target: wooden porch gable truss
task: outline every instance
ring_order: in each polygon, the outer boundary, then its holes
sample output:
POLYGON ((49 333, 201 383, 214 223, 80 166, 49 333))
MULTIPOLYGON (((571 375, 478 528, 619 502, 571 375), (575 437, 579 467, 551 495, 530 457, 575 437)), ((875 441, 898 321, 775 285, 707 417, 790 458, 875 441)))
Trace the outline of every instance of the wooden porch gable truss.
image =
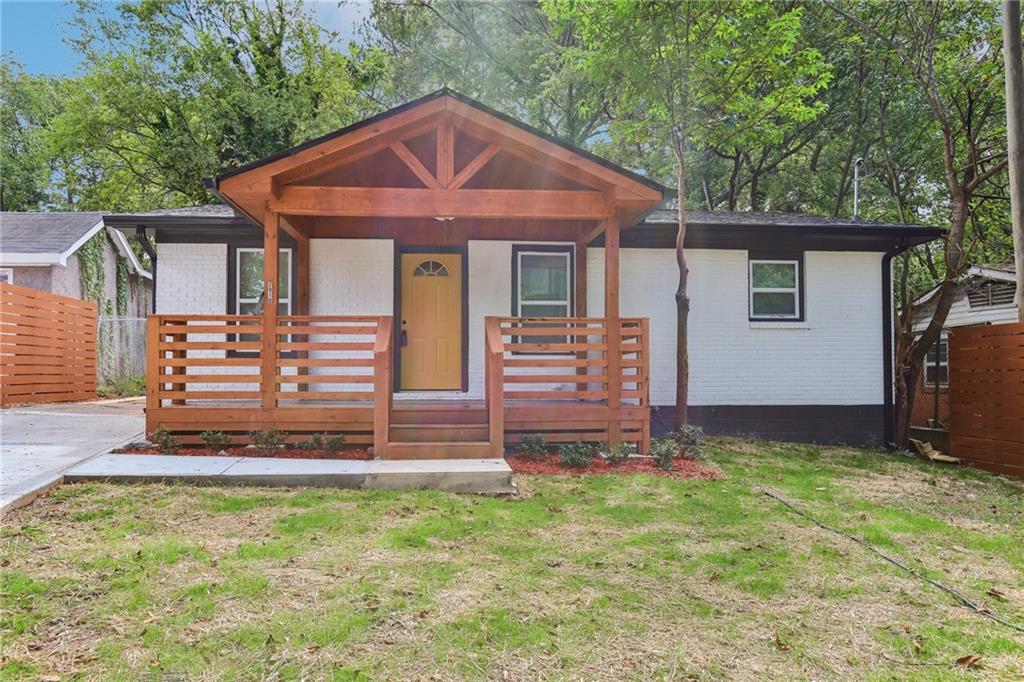
POLYGON ((559 142, 452 92, 442 91, 278 156, 222 176, 216 182, 219 193, 261 224, 267 210, 286 216, 575 220, 614 221, 625 226, 663 198, 660 186, 559 142))

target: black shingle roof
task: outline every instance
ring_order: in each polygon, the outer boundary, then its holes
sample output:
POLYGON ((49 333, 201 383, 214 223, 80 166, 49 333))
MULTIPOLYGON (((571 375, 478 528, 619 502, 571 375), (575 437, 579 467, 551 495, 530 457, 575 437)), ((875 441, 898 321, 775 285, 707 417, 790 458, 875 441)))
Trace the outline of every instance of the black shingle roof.
MULTIPOLYGON (((688 210, 686 214, 688 223, 712 226, 758 226, 868 228, 922 228, 926 226, 897 224, 870 220, 776 212, 723 211, 688 210)), ((677 225, 677 209, 669 207, 656 209, 643 222, 650 225, 677 225)))
POLYGON ((62 253, 66 251, 85 235, 103 218, 100 212, 1 212, 0 217, 0 252, 9 253, 62 253))

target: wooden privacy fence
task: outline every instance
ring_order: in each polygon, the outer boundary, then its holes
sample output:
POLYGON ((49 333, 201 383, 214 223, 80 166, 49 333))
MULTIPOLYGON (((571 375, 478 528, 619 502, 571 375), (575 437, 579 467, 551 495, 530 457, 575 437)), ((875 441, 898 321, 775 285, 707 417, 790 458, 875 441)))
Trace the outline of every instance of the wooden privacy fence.
POLYGON ((0 282, 0 398, 0 405, 87 400, 96 398, 97 322, 97 304, 0 282))
POLYGON ((949 335, 950 453, 975 466, 1024 478, 1024 323, 953 328, 949 335))

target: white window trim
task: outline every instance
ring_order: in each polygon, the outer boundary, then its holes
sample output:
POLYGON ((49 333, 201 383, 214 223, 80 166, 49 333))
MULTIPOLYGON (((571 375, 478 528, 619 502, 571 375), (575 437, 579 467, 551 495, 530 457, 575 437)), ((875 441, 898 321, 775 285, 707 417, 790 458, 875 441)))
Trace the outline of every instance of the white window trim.
POLYGON ((754 320, 799 320, 802 315, 800 297, 800 261, 796 259, 749 259, 748 266, 749 301, 748 305, 749 319, 754 320), (782 288, 774 287, 755 287, 753 283, 753 268, 755 264, 785 264, 794 266, 794 278, 795 286, 782 288), (754 293, 791 293, 794 297, 794 314, 754 314, 754 293))
POLYGON ((523 317, 522 309, 524 304, 529 305, 565 305, 566 311, 566 317, 572 317, 572 258, 573 254, 571 250, 563 251, 527 251, 519 250, 517 254, 517 285, 519 290, 516 292, 517 304, 516 316, 523 317), (563 256, 566 262, 566 297, 562 300, 537 300, 523 301, 523 272, 522 261, 524 256, 563 256))
MULTIPOLYGON (((259 297, 244 297, 240 296, 241 286, 241 261, 243 253, 263 253, 264 249, 260 247, 237 247, 236 252, 235 275, 235 314, 241 314, 241 304, 255 304, 259 302, 259 297)), ((287 316, 292 314, 291 274, 290 270, 294 256, 291 247, 281 247, 279 251, 288 253, 289 269, 287 276, 289 283, 289 296, 282 298, 275 293, 275 305, 285 303, 287 307, 287 316)))
MULTIPOLYGON (((939 353, 940 360, 937 367, 946 367, 946 381, 938 381, 938 387, 948 387, 949 371, 949 350, 948 337, 942 335, 936 343, 940 346, 945 344, 947 353, 946 351, 945 361, 941 361, 941 353, 939 353)), ((935 388, 936 382, 928 380, 928 369, 936 367, 935 363, 930 361, 926 355, 922 375, 922 384, 926 387, 935 388)))
POLYGON ((0 281, 5 281, 10 284, 14 284, 13 272, 13 268, 5 267, 0 269, 0 276, 6 275, 6 280, 0 277, 0 281))

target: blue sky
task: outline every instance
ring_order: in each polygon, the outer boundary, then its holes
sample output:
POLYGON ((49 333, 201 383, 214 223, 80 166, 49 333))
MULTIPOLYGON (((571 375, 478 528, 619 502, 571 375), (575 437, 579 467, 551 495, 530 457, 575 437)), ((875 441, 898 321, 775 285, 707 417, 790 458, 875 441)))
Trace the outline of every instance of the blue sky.
MULTIPOLYGON (((75 11, 75 3, 58 0, 0 0, 0 51, 22 64, 28 72, 36 74, 74 74, 79 64, 78 57, 64 40, 75 35, 70 23, 75 11)), ((351 2, 339 6, 337 0, 321 1, 306 0, 321 25, 340 34, 343 42, 352 39, 358 24, 368 11, 367 3, 351 2)), ((111 12, 116 6, 114 2, 108 2, 111 12)))

